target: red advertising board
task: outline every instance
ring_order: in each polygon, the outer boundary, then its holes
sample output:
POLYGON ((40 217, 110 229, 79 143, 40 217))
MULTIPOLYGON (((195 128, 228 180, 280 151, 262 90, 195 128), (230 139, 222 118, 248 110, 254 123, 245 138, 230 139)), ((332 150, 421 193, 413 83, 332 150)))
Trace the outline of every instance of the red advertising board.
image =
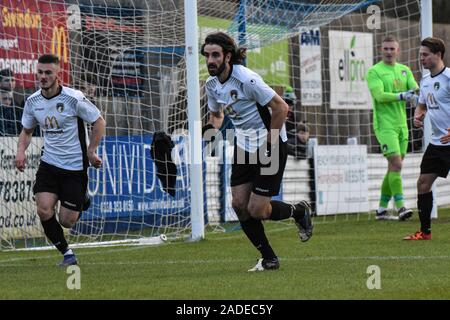
POLYGON ((17 87, 28 88, 36 88, 35 76, 37 61, 38 57, 43 54, 50 53, 56 54, 60 57, 62 70, 62 79, 65 84, 69 84, 69 73, 70 51, 69 38, 66 23, 67 18, 64 2, 59 0, 48 1, 30 0, 0 0, 0 69, 12 69, 16 75, 16 83, 17 87))

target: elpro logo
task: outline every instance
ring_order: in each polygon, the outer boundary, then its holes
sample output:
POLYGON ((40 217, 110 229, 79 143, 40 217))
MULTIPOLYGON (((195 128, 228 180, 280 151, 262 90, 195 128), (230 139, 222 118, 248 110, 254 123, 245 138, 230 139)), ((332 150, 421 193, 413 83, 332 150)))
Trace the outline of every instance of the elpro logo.
POLYGON ((350 42, 349 49, 344 49, 344 57, 339 60, 338 73, 340 81, 349 82, 350 90, 351 92, 353 88, 353 82, 360 82, 365 80, 366 67, 364 59, 358 58, 358 53, 356 49, 356 35, 353 35, 350 42))

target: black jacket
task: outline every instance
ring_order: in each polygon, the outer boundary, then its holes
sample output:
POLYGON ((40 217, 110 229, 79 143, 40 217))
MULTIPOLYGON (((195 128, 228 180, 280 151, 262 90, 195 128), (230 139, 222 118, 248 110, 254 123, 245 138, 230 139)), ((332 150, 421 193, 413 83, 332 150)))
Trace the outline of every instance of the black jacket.
POLYGON ((171 152, 174 146, 170 136, 161 131, 154 134, 152 143, 151 148, 151 155, 153 159, 157 169, 157 176, 161 182, 162 185, 165 192, 169 193, 171 196, 175 196, 175 186, 176 182, 177 170, 176 165, 172 162, 171 152))

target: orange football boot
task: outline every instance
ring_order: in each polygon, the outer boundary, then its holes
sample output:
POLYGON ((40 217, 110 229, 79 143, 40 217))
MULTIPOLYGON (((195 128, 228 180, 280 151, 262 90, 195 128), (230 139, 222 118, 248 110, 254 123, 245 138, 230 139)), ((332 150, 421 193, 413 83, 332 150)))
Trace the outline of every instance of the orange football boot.
POLYGON ((415 233, 407 236, 402 239, 405 240, 431 240, 432 236, 431 237, 431 232, 430 234, 426 234, 421 231, 419 231, 415 233))

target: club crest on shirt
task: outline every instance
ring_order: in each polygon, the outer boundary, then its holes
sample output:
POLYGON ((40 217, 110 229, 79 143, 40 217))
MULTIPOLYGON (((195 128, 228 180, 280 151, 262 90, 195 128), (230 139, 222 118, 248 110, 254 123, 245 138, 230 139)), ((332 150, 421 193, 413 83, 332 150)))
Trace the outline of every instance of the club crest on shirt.
POLYGON ((233 101, 236 101, 238 98, 238 94, 237 90, 231 90, 230 93, 230 95, 233 101))
POLYGON ((64 104, 62 103, 57 103, 56 108, 58 112, 62 113, 64 109, 64 104))
POLYGON ((407 75, 407 74, 406 70, 402 70, 402 74, 405 78, 407 75))
POLYGON ((230 96, 232 100, 232 102, 228 104, 223 106, 224 112, 227 115, 231 118, 235 118, 237 115, 236 111, 233 109, 233 105, 241 100, 241 99, 238 98, 238 91, 233 89, 233 90, 230 91, 230 96))
POLYGON ((439 82, 435 82, 434 84, 434 88, 435 90, 439 90, 440 86, 440 83, 439 82))

